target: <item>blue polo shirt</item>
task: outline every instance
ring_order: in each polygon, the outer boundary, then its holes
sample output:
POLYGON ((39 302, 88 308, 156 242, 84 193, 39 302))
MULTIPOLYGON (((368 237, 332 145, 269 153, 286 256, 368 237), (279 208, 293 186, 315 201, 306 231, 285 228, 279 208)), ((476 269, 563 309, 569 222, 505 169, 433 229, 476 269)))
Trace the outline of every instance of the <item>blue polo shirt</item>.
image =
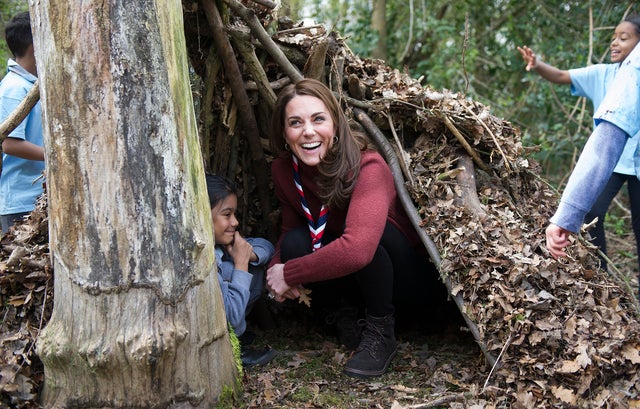
MULTIPOLYGON (((594 114, 605 98, 608 86, 612 83, 620 65, 618 62, 611 64, 598 64, 576 69, 569 70, 571 81, 571 91, 572 95, 585 97, 591 100, 594 108, 594 114)), ((634 157, 637 144, 640 137, 640 133, 631 138, 629 138, 625 146, 622 155, 613 171, 616 173, 630 175, 635 175, 634 157)))
MULTIPOLYGON (((35 201, 43 192, 42 181, 34 182, 42 173, 45 168, 45 162, 28 160, 3 153, 2 158, 2 172, 0 176, 0 215, 12 214, 32 211, 35 207, 35 201)), ((8 72, 0 83, 0 122, 5 120, 15 109, 25 97, 33 85, 37 78, 18 65, 15 61, 10 59, 8 63, 8 72)), ((41 105, 38 101, 29 114, 8 136, 28 141, 39 146, 43 146, 42 119, 41 105)))

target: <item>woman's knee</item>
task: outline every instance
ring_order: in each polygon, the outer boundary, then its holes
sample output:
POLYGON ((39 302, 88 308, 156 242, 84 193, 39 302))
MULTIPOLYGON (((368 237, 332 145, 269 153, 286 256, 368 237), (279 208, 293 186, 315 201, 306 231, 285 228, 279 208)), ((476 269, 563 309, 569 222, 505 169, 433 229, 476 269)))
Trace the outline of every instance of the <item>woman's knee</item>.
POLYGON ((310 253, 311 251, 311 241, 308 228, 296 228, 285 233, 280 245, 281 260, 285 262, 289 260, 301 257, 310 253))

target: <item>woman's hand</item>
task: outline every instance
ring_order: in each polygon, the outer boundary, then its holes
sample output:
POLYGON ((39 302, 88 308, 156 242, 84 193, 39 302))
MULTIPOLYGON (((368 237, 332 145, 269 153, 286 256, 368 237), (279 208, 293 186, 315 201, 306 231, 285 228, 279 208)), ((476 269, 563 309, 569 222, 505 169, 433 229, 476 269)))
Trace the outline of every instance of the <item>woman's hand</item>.
POLYGON ((267 270, 267 287, 270 293, 274 295, 274 299, 279 302, 282 302, 286 299, 295 299, 299 297, 300 293, 297 288, 292 288, 288 286, 284 278, 284 264, 276 264, 267 270))
POLYGON ((532 69, 535 69, 537 60, 536 57, 535 53, 528 47, 526 46, 522 46, 524 47, 517 47, 517 48, 521 55, 523 59, 527 64, 526 66, 526 70, 529 71, 532 69))

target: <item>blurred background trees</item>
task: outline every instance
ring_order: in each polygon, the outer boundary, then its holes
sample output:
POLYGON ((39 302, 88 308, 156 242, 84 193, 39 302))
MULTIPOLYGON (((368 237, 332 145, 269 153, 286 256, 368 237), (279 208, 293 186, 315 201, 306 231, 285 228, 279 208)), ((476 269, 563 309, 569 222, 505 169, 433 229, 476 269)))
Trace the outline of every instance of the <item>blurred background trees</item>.
POLYGON ((425 0, 309 0, 303 8, 293 7, 306 17, 334 28, 345 37, 352 50, 362 57, 384 58, 390 66, 407 71, 415 78, 422 78, 422 84, 464 93, 469 97, 491 107, 494 113, 512 122, 521 129, 525 146, 539 146, 535 156, 544 166, 546 178, 561 186, 592 128, 592 108, 590 102, 570 96, 570 87, 549 84, 534 73, 526 72, 517 46, 528 45, 547 62, 563 69, 575 68, 601 62, 609 62, 608 47, 615 26, 628 14, 638 13, 640 8, 636 2, 535 0, 527 2, 512 0, 477 1, 425 0), (381 34, 375 30, 380 26, 376 18, 381 12, 374 7, 384 7, 386 32, 381 34), (379 39, 384 39, 387 51, 378 45, 379 39))
MULTIPOLYGON (((521 129, 525 146, 536 147, 535 157, 544 165, 544 177, 561 188, 591 128, 592 108, 590 102, 570 96, 570 87, 549 84, 534 73, 526 72, 516 46, 528 45, 547 62, 564 69, 580 67, 590 64, 609 61, 608 46, 614 27, 628 14, 640 13, 639 2, 533 0, 524 2, 513 0, 336 0, 282 0, 280 15, 290 16, 293 21, 305 19, 333 28, 346 38, 347 44, 358 56, 384 59, 389 66, 408 71, 415 78, 422 78, 422 84, 458 92, 491 107, 494 113, 512 122, 521 129)), ((1 0, 0 5, 0 28, 4 37, 4 26, 15 13, 28 9, 27 0, 1 0)), ((3 40, 0 46, 0 77, 4 76, 9 53, 3 40)))
POLYGON ((6 71, 7 59, 11 57, 11 54, 4 40, 5 26, 14 15, 20 12, 28 10, 28 4, 27 0, 0 0, 0 29, 2 40, 0 43, 0 79, 4 77, 6 71))

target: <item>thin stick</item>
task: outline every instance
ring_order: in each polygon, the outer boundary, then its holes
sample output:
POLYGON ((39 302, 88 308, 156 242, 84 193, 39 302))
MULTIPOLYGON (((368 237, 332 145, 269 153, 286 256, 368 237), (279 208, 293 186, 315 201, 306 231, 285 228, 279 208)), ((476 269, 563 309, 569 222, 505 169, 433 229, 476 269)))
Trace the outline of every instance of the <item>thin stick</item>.
POLYGON ((505 162, 505 166, 509 172, 513 171, 509 163, 508 159, 502 150, 494 134, 484 121, 477 116, 469 107, 465 106, 465 109, 473 116, 476 121, 480 122, 483 127, 491 136, 498 150, 502 156, 505 162))
POLYGON ((405 152, 397 134, 391 116, 391 111, 385 116, 387 116, 391 131, 394 137, 398 150, 401 161, 400 162, 400 166, 405 177, 409 182, 412 187, 414 183, 411 173, 410 173, 404 156, 405 152))
POLYGON ((492 375, 494 371, 497 367, 503 354, 511 343, 513 338, 513 333, 510 333, 509 337, 508 338, 500 352, 496 360, 491 369, 491 370, 484 383, 482 392, 483 394, 485 390, 492 375))
POLYGON ((469 144, 464 137, 452 122, 448 116, 444 115, 443 117, 443 121, 447 127, 454 135, 458 140, 465 150, 471 157, 476 165, 487 173, 491 173, 489 169, 486 165, 480 158, 473 148, 469 144))

